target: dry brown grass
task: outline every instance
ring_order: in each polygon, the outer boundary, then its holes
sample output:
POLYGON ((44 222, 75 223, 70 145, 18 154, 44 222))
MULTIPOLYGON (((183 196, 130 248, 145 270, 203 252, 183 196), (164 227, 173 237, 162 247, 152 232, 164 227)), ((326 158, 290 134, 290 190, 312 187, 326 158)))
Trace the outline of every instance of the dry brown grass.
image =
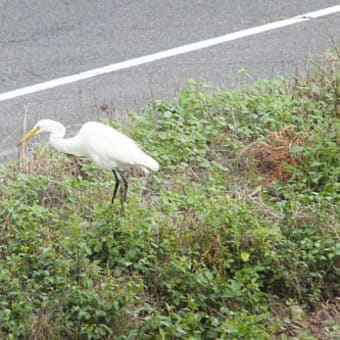
POLYGON ((66 156, 57 152, 54 152, 52 149, 48 152, 33 152, 28 149, 26 145, 22 145, 19 149, 19 162, 18 171, 24 173, 31 175, 51 175, 55 178, 76 175, 81 175, 81 167, 79 166, 80 162, 76 157, 70 156, 66 156))
POLYGON ((61 339, 60 332, 60 325, 57 325, 52 319, 53 311, 41 311, 32 317, 31 321, 31 325, 27 339, 32 340, 56 339, 61 339))
POLYGON ((287 168, 287 165, 298 167, 301 161, 291 152, 293 146, 301 146, 306 144, 306 141, 304 137, 296 132, 293 127, 288 126, 281 129, 280 131, 271 133, 266 136, 264 141, 256 141, 243 148, 239 154, 239 158, 241 167, 243 169, 251 167, 255 167, 261 176, 263 176, 268 183, 274 180, 285 181, 290 179, 291 175, 287 168))
POLYGON ((307 306, 300 306, 303 312, 304 320, 294 320, 289 314, 289 307, 285 306, 284 304, 276 306, 274 314, 275 314, 276 318, 282 320, 280 327, 272 338, 274 340, 279 340, 284 336, 290 339, 310 339, 331 340, 340 339, 336 335, 337 331, 336 327, 339 327, 340 317, 340 299, 336 298, 332 303, 327 301, 323 303, 315 304, 313 311, 308 311, 307 306))

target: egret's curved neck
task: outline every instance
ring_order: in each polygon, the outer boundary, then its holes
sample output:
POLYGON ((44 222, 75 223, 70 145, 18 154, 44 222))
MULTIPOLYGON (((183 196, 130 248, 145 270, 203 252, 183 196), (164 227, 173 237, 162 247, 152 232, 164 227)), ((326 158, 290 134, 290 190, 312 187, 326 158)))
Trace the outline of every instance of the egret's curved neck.
POLYGON ((77 143, 75 143, 74 138, 69 138, 65 139, 59 136, 55 136, 51 135, 49 141, 50 144, 57 150, 64 153, 73 154, 80 156, 77 149, 77 143))
POLYGON ((65 134, 65 128, 63 125, 59 124, 55 124, 55 125, 52 130, 51 128, 51 133, 49 139, 49 143, 56 149, 61 152, 80 156, 79 151, 77 138, 76 137, 70 138, 64 138, 65 134))

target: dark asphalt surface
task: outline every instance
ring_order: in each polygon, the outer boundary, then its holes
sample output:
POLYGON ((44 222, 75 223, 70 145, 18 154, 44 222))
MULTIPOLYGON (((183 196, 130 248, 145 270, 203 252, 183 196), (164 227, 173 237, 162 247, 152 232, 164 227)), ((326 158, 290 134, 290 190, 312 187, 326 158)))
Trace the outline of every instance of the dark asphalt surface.
MULTIPOLYGON (((172 1, 166 2, 162 1, 62 0, 0 0, 0 93, 141 56, 252 27, 312 11, 340 4, 340 1, 320 0, 256 0, 172 1)), ((18 98, 0 102, 0 159, 15 150, 15 145, 20 136, 24 107, 28 107, 28 123, 31 127, 39 118, 50 118, 60 120, 72 129, 81 123, 93 119, 106 118, 98 107, 104 102, 112 104, 118 116, 148 103, 152 94, 157 97, 170 98, 174 96, 177 89, 183 87, 188 78, 209 81, 215 85, 232 87, 241 85, 237 80, 240 69, 247 69, 247 82, 258 79, 305 72, 306 66, 319 58, 322 51, 332 48, 334 42, 340 46, 340 13, 230 42, 210 48, 124 70, 18 98)))

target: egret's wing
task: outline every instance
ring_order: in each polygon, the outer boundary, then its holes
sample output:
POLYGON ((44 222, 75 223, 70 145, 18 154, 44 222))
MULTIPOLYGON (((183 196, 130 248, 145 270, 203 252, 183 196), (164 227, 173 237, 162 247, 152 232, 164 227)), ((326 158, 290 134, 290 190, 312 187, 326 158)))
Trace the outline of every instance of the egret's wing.
POLYGON ((143 160, 144 156, 147 156, 137 145, 131 138, 110 127, 100 123, 94 122, 86 123, 78 134, 86 147, 89 157, 104 167, 111 168, 116 166, 133 165, 137 164, 139 165, 143 165, 143 160))

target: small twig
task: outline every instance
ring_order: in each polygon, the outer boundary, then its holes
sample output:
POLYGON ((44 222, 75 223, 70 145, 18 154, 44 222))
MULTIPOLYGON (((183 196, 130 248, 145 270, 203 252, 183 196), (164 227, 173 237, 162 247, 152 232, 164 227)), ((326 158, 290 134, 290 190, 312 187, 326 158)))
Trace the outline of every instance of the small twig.
MULTIPOLYGON (((29 163, 27 158, 26 149, 25 145, 23 144, 19 147, 18 152, 19 150, 19 159, 20 167, 26 172, 30 171, 29 170, 29 166, 28 168, 29 163)), ((26 133, 27 129, 27 117, 29 105, 25 105, 24 107, 22 124, 21 131, 22 136, 26 133)))
POLYGON ((330 39, 336 54, 340 62, 340 50, 338 48, 333 36, 331 35, 330 34, 330 39))
POLYGON ((247 196, 250 198, 252 198, 260 192, 261 192, 262 187, 260 186, 259 186, 254 190, 256 191, 254 191, 247 196))
POLYGON ((152 102, 153 100, 154 102, 155 98, 152 85, 152 73, 149 73, 148 76, 148 86, 152 102))

